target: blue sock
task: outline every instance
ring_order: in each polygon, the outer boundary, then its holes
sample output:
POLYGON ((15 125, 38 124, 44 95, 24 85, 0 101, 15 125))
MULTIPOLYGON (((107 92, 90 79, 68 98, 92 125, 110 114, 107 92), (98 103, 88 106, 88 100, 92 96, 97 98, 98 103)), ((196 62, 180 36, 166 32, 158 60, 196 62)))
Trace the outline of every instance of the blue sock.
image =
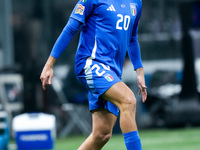
POLYGON ((123 134, 125 142, 125 143, 127 150, 142 150, 142 147, 140 139, 138 132, 139 131, 133 131, 131 132, 125 133, 123 134))

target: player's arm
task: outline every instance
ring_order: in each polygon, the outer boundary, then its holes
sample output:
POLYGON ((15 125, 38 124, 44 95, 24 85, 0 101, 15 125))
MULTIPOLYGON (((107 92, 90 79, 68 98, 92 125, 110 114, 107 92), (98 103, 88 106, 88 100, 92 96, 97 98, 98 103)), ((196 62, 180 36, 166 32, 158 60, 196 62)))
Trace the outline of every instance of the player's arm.
POLYGON ((147 88, 145 84, 145 80, 143 67, 141 58, 140 47, 138 41, 138 33, 137 35, 138 29, 138 23, 141 15, 142 9, 142 4, 141 6, 138 10, 138 13, 135 21, 132 35, 129 46, 128 51, 129 57, 132 63, 137 74, 137 82, 139 89, 139 94, 143 93, 142 94, 142 101, 145 102, 147 97, 147 93, 146 88, 147 88))
POLYGON ((147 98, 147 90, 146 92, 147 86, 146 88, 145 81, 144 72, 143 68, 138 68, 137 70, 136 68, 137 78, 137 82, 139 89, 139 95, 142 94, 142 101, 145 102, 147 98))
POLYGON ((147 95, 146 88, 147 88, 145 84, 144 72, 141 58, 140 49, 139 44, 137 40, 135 40, 131 45, 129 48, 128 52, 129 54, 130 59, 134 67, 135 72, 136 70, 137 76, 137 82, 139 89, 139 96, 142 92, 142 101, 145 102, 147 97, 147 95))
POLYGON ((68 22, 61 33, 53 47, 53 48, 50 55, 57 59, 58 59, 61 54, 66 48, 73 37, 79 29, 82 24, 82 23, 76 20, 77 19, 70 18, 68 22))
POLYGON ((85 1, 79 1, 72 12, 72 13, 69 20, 67 24, 60 35, 56 42, 48 59, 46 64, 45 65, 40 78, 43 86, 44 91, 45 89, 47 84, 51 84, 51 82, 53 75, 53 66, 56 61, 64 50, 65 50, 75 33, 77 32, 81 25, 86 23, 85 21, 87 17, 91 15, 94 6, 93 3, 95 1, 89 0, 85 1))
POLYGON ((134 67, 135 72, 136 70, 137 76, 137 82, 139 89, 139 96, 142 92, 142 101, 145 102, 147 97, 147 93, 146 88, 147 88, 145 84, 145 80, 143 67, 141 57, 139 44, 137 40, 135 40, 131 45, 129 48, 128 52, 129 54, 130 59, 134 67))
POLYGON ((133 28, 132 34, 129 45, 128 51, 129 57, 134 67, 134 71, 135 70, 139 68, 142 68, 143 67, 141 59, 140 48, 138 41, 138 26, 139 20, 141 16, 142 10, 142 2, 138 4, 137 9, 137 16, 136 16, 133 28))
POLYGON ((42 71, 40 78, 42 85, 43 90, 44 90, 46 89, 46 85, 50 85, 52 80, 53 74, 53 66, 55 63, 57 59, 52 56, 49 56, 49 57, 42 71))
POLYGON ((55 43, 50 55, 44 67, 40 77, 42 84, 43 89, 45 90, 47 85, 51 84, 52 76, 53 78, 53 67, 56 61, 64 50, 65 50, 71 40, 76 32, 78 31, 82 23, 72 18, 70 18, 67 24, 64 28, 60 35, 55 43))

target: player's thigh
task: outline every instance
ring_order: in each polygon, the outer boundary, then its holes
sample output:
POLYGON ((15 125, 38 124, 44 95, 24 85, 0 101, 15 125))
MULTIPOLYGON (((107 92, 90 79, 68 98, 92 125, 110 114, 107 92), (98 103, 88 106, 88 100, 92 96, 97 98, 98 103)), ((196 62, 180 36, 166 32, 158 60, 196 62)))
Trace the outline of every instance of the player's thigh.
POLYGON ((122 82, 119 82, 115 84, 108 89, 105 93, 101 95, 102 98, 108 101, 109 101, 114 104, 120 109, 122 104, 127 103, 136 103, 135 95, 134 94, 131 90, 126 84, 122 82))
POLYGON ((95 132, 97 134, 107 134, 112 133, 112 130, 114 126, 117 119, 117 115, 116 117, 112 112, 111 114, 108 110, 104 109, 98 109, 100 110, 96 110, 92 113, 93 125, 93 132, 95 132))

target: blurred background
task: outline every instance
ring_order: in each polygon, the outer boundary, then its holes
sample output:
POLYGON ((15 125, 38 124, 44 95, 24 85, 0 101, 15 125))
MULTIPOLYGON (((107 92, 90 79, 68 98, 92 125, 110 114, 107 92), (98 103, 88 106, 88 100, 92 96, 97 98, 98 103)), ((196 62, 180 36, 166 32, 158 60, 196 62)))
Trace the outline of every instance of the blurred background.
MULTIPOLYGON (((0 0, 0 103, 1 105, 0 110, 5 114, 1 117, 8 119, 8 126, 12 135, 12 121, 15 116, 25 113, 41 112, 55 115, 56 119, 56 132, 59 137, 66 137, 72 134, 79 134, 88 135, 91 130, 91 115, 88 110, 87 101, 87 92, 81 84, 77 80, 74 73, 74 58, 79 38, 80 30, 74 37, 55 65, 54 70, 54 77, 52 86, 48 86, 47 90, 43 91, 39 80, 40 74, 55 42, 68 20, 77 0, 0 0), (75 115, 74 109, 79 110, 75 115)), ((200 1, 196 0, 149 0, 143 2, 143 10, 139 25, 138 36, 144 68, 148 95, 147 103, 142 103, 138 91, 136 76, 128 56, 125 61, 122 79, 135 93, 138 101, 137 110, 137 118, 138 126, 140 130, 164 128, 196 127, 200 126, 200 35, 200 1)), ((119 124, 117 120, 113 133, 120 133, 119 124)))

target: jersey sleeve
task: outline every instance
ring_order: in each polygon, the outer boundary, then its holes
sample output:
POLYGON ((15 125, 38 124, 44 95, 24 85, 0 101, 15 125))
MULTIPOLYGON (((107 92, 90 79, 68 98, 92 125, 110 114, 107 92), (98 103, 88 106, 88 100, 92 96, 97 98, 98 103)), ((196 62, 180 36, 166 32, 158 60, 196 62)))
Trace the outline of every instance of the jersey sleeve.
POLYGON ((138 9, 137 13, 138 12, 134 25, 131 39, 129 45, 128 51, 129 57, 134 67, 134 71, 135 70, 139 68, 143 67, 141 57, 140 51, 140 47, 138 41, 138 26, 139 20, 141 16, 142 8, 142 2, 141 5, 138 5, 138 9))
POLYGON ((58 59, 61 54, 66 48, 73 37, 78 30, 82 23, 72 18, 71 17, 61 33, 54 45, 50 55, 55 58, 58 59))
POLYGON ((137 13, 138 11, 136 18, 133 28, 132 37, 130 43, 131 45, 131 42, 137 39, 138 28, 139 20, 141 16, 142 10, 142 2, 138 4, 137 9, 137 13))
POLYGON ((94 8, 94 0, 79 0, 79 1, 76 5, 71 14, 70 17, 79 21, 83 23, 84 25, 87 19, 90 15, 92 12, 94 8))

